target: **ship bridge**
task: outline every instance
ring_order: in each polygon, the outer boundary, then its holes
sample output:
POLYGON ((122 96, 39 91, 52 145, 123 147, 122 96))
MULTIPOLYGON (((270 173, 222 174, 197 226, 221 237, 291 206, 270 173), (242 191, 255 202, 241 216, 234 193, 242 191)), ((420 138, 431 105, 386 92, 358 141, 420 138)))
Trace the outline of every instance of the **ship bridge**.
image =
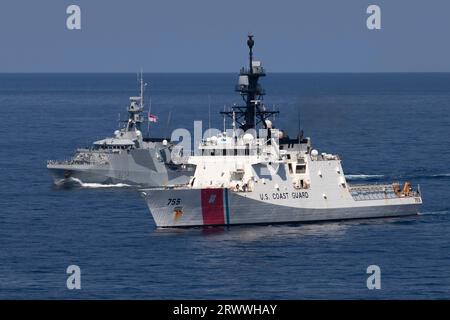
POLYGON ((94 142, 94 147, 97 149, 129 149, 134 147, 136 143, 129 139, 105 138, 107 139, 105 139, 99 140, 94 142))

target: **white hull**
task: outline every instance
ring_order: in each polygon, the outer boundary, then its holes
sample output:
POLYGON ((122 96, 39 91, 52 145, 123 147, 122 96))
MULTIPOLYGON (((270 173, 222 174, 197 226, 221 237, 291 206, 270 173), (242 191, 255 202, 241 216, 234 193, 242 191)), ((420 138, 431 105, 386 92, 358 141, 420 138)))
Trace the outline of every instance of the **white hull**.
POLYGON ((418 214, 421 203, 420 197, 411 197, 376 200, 357 201, 353 200, 353 203, 339 202, 332 206, 325 199, 321 204, 310 198, 285 199, 286 201, 278 203, 256 199, 248 193, 234 192, 227 189, 219 188, 215 189, 171 189, 143 190, 146 201, 157 227, 179 227, 217 225, 261 224, 305 222, 336 220, 405 216, 418 214))
POLYGON ((223 113, 233 118, 233 129, 205 138, 200 142, 197 154, 189 157, 188 163, 196 167, 195 173, 189 184, 179 188, 150 189, 142 191, 157 227, 176 227, 222 225, 284 223, 405 216, 418 214, 422 200, 419 191, 413 190, 409 181, 401 188, 399 183, 381 185, 369 185, 351 186, 346 181, 339 156, 318 151, 312 148, 311 141, 301 134, 295 139, 290 139, 282 130, 275 128, 269 119, 274 113, 267 111, 262 100, 264 91, 258 83, 258 78, 265 75, 260 61, 253 60, 253 36, 249 35, 247 42, 250 62, 249 69, 243 68, 240 73, 237 89, 245 101, 245 106, 236 105, 223 113), (262 123, 257 133, 258 122, 262 123), (236 123, 240 126, 236 132, 236 123))

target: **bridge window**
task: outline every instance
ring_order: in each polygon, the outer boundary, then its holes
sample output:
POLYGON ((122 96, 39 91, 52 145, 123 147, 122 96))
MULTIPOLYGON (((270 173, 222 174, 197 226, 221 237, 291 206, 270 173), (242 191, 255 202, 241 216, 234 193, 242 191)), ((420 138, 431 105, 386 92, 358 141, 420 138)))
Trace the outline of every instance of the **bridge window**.
POLYGON ((306 172, 306 165, 297 165, 296 168, 296 174, 302 174, 306 172))

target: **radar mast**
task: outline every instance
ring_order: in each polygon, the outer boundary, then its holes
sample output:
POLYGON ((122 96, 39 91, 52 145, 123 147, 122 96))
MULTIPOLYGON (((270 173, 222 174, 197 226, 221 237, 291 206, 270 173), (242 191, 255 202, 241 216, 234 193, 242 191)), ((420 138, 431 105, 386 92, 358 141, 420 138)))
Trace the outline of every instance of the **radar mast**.
POLYGON ((130 131, 135 129, 140 130, 141 124, 143 121, 141 114, 144 108, 144 92, 146 84, 145 82, 144 84, 143 73, 141 69, 139 82, 140 88, 140 96, 134 96, 130 97, 130 103, 127 109, 129 115, 126 126, 125 131, 130 131))
POLYGON ((269 117, 279 113, 278 111, 267 111, 262 101, 265 94, 264 90, 258 82, 260 77, 265 76, 265 71, 260 61, 253 60, 253 48, 254 44, 253 35, 248 35, 247 45, 249 49, 249 64, 248 69, 244 67, 240 70, 238 86, 237 85, 235 90, 240 93, 246 105, 234 105, 230 111, 224 111, 220 113, 230 117, 238 124, 240 129, 246 131, 249 129, 255 129, 259 123, 262 123, 263 127, 267 129, 266 121, 269 117))

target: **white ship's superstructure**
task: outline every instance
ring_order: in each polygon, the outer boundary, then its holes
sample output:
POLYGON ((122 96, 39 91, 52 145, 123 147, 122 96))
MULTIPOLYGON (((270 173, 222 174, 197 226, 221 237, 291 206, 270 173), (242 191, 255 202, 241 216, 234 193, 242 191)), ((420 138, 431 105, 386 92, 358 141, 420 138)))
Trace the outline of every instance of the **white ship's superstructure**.
POLYGON ((157 226, 164 227, 247 224, 265 224, 367 218, 400 216, 418 214, 422 201, 419 192, 412 189, 409 183, 402 185, 395 183, 383 185, 351 185, 346 181, 339 156, 320 152, 312 148, 311 139, 300 136, 295 139, 288 138, 281 130, 274 128, 269 118, 274 112, 266 111, 262 102, 263 91, 257 79, 265 73, 260 63, 252 60, 253 38, 249 35, 250 61, 249 70, 242 69, 237 89, 245 99, 246 105, 241 107, 235 106, 231 111, 223 113, 233 118, 233 129, 202 141, 196 155, 189 157, 189 163, 196 166, 196 170, 188 185, 172 188, 144 189, 142 192, 157 226), (255 131, 259 123, 261 128, 255 131), (240 127, 235 129, 236 122, 240 127))

